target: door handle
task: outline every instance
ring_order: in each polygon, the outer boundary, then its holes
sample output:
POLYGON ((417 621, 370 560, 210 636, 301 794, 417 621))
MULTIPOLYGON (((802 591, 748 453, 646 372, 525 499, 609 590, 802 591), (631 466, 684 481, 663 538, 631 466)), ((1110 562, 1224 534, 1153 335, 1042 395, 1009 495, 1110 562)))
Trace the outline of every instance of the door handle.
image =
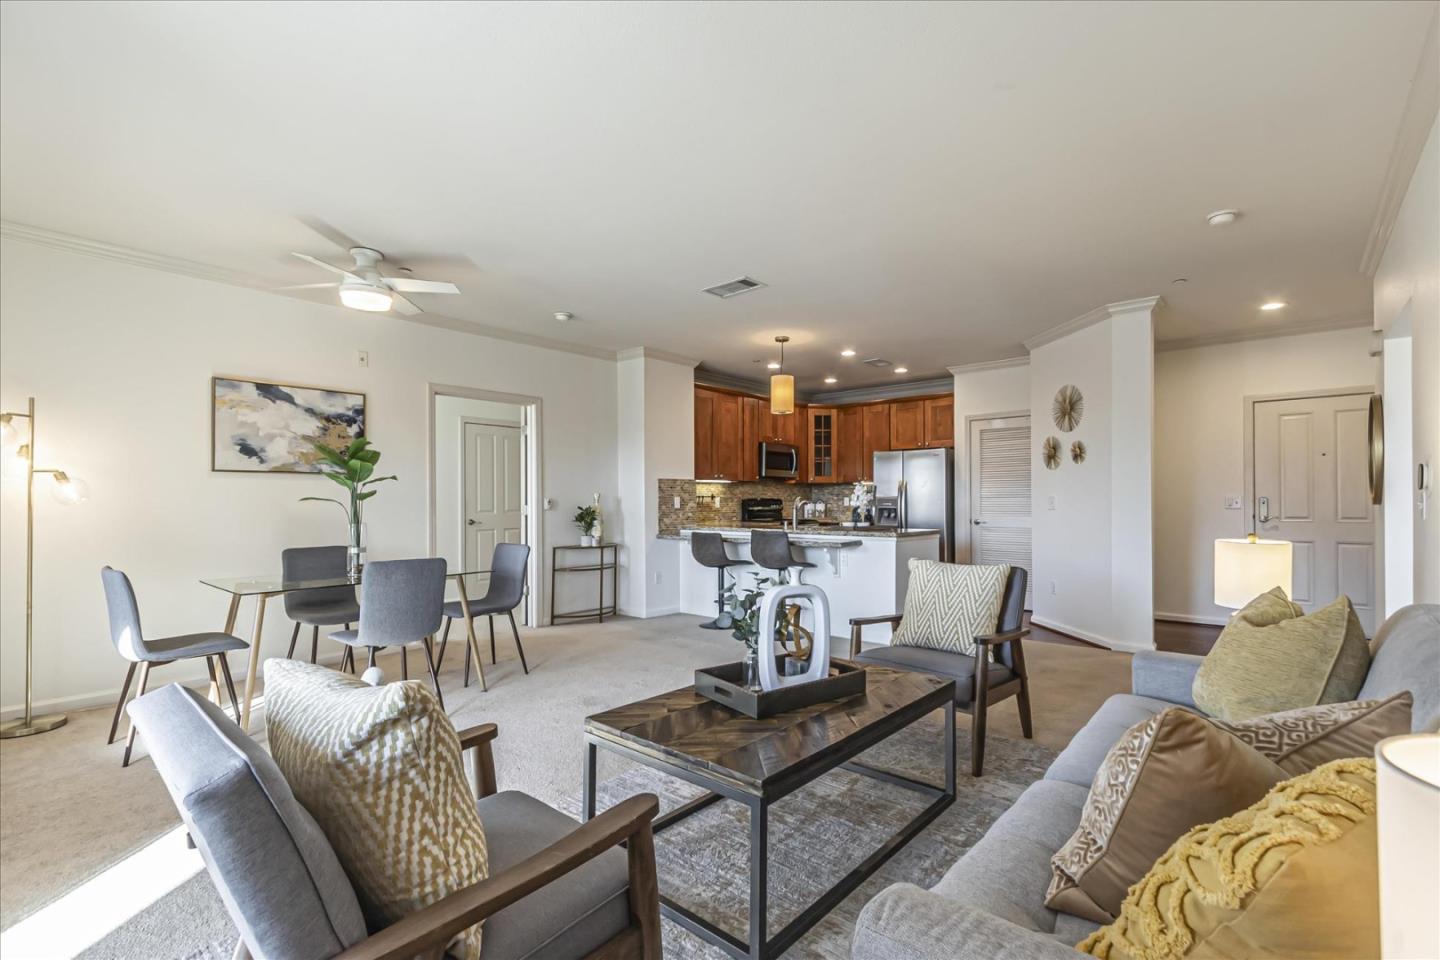
POLYGON ((1269 497, 1259 497, 1257 503, 1257 523, 1266 523, 1271 522, 1272 518, 1269 512, 1269 497))
POLYGON ((972 520, 972 524, 977 525, 981 525, 985 523, 985 521, 977 519, 972 520))
POLYGON ((472 526, 477 525, 478 521, 474 519, 467 519, 467 525, 472 526))

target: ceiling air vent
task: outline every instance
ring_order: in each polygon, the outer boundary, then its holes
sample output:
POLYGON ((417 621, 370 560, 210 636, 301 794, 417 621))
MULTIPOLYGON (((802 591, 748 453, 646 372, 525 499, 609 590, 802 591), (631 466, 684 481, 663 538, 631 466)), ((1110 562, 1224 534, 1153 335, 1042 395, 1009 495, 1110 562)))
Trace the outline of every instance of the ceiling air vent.
POLYGON ((888 368, 893 365, 891 361, 883 358, 876 357, 862 360, 865 365, 877 368, 888 368))
POLYGON ((722 299, 726 299, 765 286, 765 284, 752 278, 742 277, 737 279, 706 288, 701 292, 713 295, 722 299))

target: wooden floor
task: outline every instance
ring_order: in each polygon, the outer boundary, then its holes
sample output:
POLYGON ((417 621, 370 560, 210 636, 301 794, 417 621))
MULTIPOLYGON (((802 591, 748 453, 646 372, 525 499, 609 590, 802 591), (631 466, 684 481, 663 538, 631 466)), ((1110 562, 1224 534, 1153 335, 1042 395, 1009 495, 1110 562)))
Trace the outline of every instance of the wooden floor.
MULTIPOLYGON (((1202 655, 1208 653, 1221 629, 1217 626, 1185 623, 1163 620, 1155 620, 1155 638, 1156 648, 1163 651, 1202 655)), ((1031 630, 1030 640, 1085 646, 1098 646, 1091 643, 1045 627, 1032 624, 1028 612, 1025 616, 1025 623, 1031 630)))

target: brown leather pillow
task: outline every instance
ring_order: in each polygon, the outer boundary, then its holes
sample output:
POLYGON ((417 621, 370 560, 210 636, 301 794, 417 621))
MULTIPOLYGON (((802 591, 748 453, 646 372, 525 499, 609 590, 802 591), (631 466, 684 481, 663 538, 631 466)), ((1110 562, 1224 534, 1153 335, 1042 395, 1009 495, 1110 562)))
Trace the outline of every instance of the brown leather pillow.
POLYGON ((1411 733, 1413 697, 1409 691, 1403 691, 1384 700, 1352 701, 1299 708, 1232 723, 1212 720, 1274 762, 1292 776, 1304 773, 1337 759, 1371 757, 1377 744, 1385 738, 1411 733))
POLYGON ((1047 907, 1103 923, 1113 922, 1130 887, 1144 877, 1156 860, 1180 837, 1195 826, 1228 816, 1260 800, 1272 786, 1290 776, 1280 765, 1256 751, 1235 734, 1190 711, 1175 706, 1131 728, 1110 751, 1096 773, 1077 830, 1052 859, 1053 875, 1046 899, 1047 907))

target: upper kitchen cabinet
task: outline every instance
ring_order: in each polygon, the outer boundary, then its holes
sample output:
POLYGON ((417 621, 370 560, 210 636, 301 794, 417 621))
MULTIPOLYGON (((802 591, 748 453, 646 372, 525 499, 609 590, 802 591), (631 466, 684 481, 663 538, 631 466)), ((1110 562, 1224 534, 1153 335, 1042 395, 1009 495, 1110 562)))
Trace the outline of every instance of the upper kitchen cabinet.
POLYGON ((853 483, 867 478, 871 470, 867 464, 870 460, 864 453, 864 408, 857 406, 839 407, 835 412, 835 443, 836 483, 853 483))
POLYGON ((742 480, 742 398, 736 395, 697 387, 695 391, 694 415, 695 419, 695 479, 700 480, 742 480))
POLYGON ((953 395, 928 399, 924 401, 924 412, 925 434, 923 446, 930 447, 954 447, 954 400, 953 395))
POLYGON ((922 399, 897 401, 890 403, 890 449, 899 450, 932 447, 952 447, 954 443, 954 408, 953 397, 937 397, 922 399))
POLYGON ((862 480, 873 481, 874 453, 891 450, 890 440, 891 404, 872 404, 862 407, 862 450, 860 467, 862 480))
POLYGON ((751 481, 759 479, 759 448, 764 432, 764 428, 768 427, 768 411, 759 398, 749 396, 741 397, 741 480, 751 481))
POLYGON ((807 474, 810 482, 820 484, 838 482, 837 460, 838 448, 837 409, 825 407, 808 407, 802 421, 806 427, 804 455, 807 459, 807 474))

